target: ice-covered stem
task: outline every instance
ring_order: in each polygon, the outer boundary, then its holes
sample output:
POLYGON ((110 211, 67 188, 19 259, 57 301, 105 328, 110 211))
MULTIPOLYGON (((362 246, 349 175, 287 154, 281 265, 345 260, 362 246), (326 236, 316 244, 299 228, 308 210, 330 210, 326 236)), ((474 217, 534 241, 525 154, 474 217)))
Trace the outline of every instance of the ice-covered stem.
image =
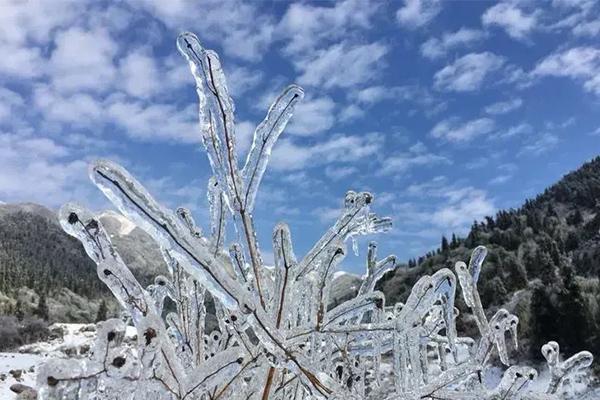
POLYGON ((475 357, 476 361, 483 365, 487 363, 494 347, 498 350, 498 354, 501 361, 504 365, 509 366, 510 364, 508 356, 508 351, 506 343, 506 332, 510 333, 513 341, 513 345, 517 348, 517 334, 518 318, 504 309, 499 309, 489 321, 489 328, 486 333, 481 337, 475 357))
MULTIPOLYGON (((280 329, 286 302, 286 295, 289 291, 291 285, 290 280, 291 271, 297 264, 296 258, 292 247, 290 230, 286 224, 280 223, 275 228, 273 234, 273 245, 275 266, 274 297, 274 302, 273 307, 275 314, 275 324, 276 328, 280 329)), ((271 390, 275 373, 275 367, 270 367, 267 373, 267 375, 262 393, 262 400, 268 400, 271 390)))
POLYGON ((550 381, 546 390, 546 393, 551 394, 557 393, 563 382, 570 377, 585 372, 591 365, 593 361, 593 355, 587 351, 582 351, 563 361, 560 360, 560 348, 558 342, 550 341, 542 347, 541 351, 547 362, 550 371, 551 377, 550 381))
POLYGON ((275 267, 275 295, 274 299, 275 321, 276 327, 280 328, 286 303, 286 295, 290 290, 290 280, 293 269, 297 266, 296 258, 293 250, 289 228, 286 224, 280 223, 275 228, 273 234, 273 243, 275 267))
POLYGON ((488 322, 484 312, 480 297, 478 292, 477 285, 482 265, 487 254, 487 249, 483 246, 479 246, 473 250, 468 267, 464 262, 460 261, 456 263, 455 268, 462 289, 463 297, 467 306, 473 311, 480 334, 484 336, 488 329, 488 322))
POLYGON ((244 235, 254 274, 255 284, 262 307, 266 309, 265 298, 262 287, 265 283, 261 271, 262 263, 251 214, 258 189, 267 165, 272 148, 291 117, 295 106, 303 97, 303 90, 296 86, 290 86, 279 96, 269 110, 265 119, 256 129, 254 136, 253 143, 242 171, 239 170, 235 145, 233 102, 229 96, 224 75, 217 54, 210 50, 204 49, 194 34, 186 32, 178 37, 178 48, 188 61, 197 85, 200 106, 199 113, 203 139, 216 179, 223 187, 233 212, 239 217, 234 220, 244 235))
POLYGON ((124 308, 128 311, 137 330, 141 333, 138 337, 138 347, 141 352, 140 359, 153 360, 158 357, 162 358, 169 368, 159 368, 158 376, 168 387, 173 380, 177 387, 169 387, 173 392, 183 393, 186 376, 171 343, 168 339, 161 316, 150 296, 140 285, 123 262, 99 220, 83 207, 71 203, 63 206, 59 212, 60 221, 64 230, 81 241, 87 253, 97 265, 98 276, 107 285, 124 308))
POLYGON ((216 178, 215 177, 211 177, 208 184, 207 195, 209 203, 211 235, 211 244, 214 254, 216 254, 224 247, 227 216, 226 198, 216 178))
POLYGON ((357 294, 360 295, 373 291, 377 283, 386 273, 396 269, 396 258, 394 255, 390 255, 381 260, 377 260, 377 244, 374 242, 370 242, 367 255, 367 271, 365 276, 363 277, 363 281, 357 294))
POLYGON ((496 388, 488 392, 486 399, 510 399, 517 398, 518 393, 525 389, 528 384, 537 378, 537 371, 532 368, 524 366, 512 366, 506 370, 500 382, 496 388))
POLYGON ((240 228, 244 235, 248 248, 256 286, 261 305, 266 310, 262 284, 262 262, 250 212, 246 209, 245 193, 243 182, 238 166, 235 145, 233 102, 228 93, 225 79, 218 55, 214 52, 203 48, 198 39, 194 34, 186 32, 180 35, 177 42, 179 50, 187 59, 196 82, 199 101, 199 114, 203 140, 213 170, 217 180, 223 187, 227 195, 229 204, 232 209, 239 217, 240 228))
POLYGON ((304 91, 299 86, 291 85, 284 90, 271 106, 265 118, 257 127, 254 133, 253 140, 247 159, 242 171, 242 175, 245 187, 244 205, 249 212, 253 212, 255 200, 261 180, 265 172, 272 149, 278 138, 292 116, 296 104, 301 101, 304 95, 304 91))
POLYGON ((311 272, 323 267, 323 260, 326 256, 327 250, 334 246, 337 240, 341 240, 342 242, 355 235, 361 235, 386 231, 391 227, 391 219, 388 217, 381 217, 369 212, 369 206, 373 201, 374 197, 371 193, 348 191, 344 201, 344 208, 341 215, 336 222, 320 239, 311 249, 299 264, 294 279, 298 279, 311 272))

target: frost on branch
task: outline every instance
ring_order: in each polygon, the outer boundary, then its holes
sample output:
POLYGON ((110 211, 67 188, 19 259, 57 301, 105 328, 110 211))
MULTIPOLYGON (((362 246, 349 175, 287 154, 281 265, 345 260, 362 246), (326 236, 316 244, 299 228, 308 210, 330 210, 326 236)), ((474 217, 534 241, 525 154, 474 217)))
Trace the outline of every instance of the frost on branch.
POLYGON ((188 209, 171 210, 159 204, 142 185, 121 166, 101 159, 90 166, 91 179, 122 213, 151 235, 161 249, 169 276, 158 276, 147 289, 141 286, 124 263, 96 215, 76 204, 66 204, 60 211, 61 224, 66 231, 80 240, 89 256, 96 262, 98 275, 126 311, 128 321, 113 319, 100 324, 94 352, 87 359, 48 361, 37 375, 40 399, 282 399, 540 399, 559 399, 572 381, 578 381, 592 363, 592 355, 585 351, 561 361, 558 345, 552 341, 542 348, 552 376, 547 389, 539 394, 529 391, 528 384, 538 376, 534 368, 511 365, 510 350, 517 345, 518 318, 501 308, 488 320, 481 304, 477 284, 486 253, 484 246, 475 249, 468 265, 459 261, 454 272, 445 268, 417 281, 405 304, 386 304, 384 294, 374 289, 383 275, 397 266, 395 256, 379 258, 375 242, 368 246, 365 277, 356 297, 333 308, 328 308, 332 277, 356 236, 386 231, 392 222, 370 211, 374 198, 369 192, 347 192, 338 219, 303 257, 295 255, 290 228, 282 222, 273 229, 272 246, 276 265, 266 268, 261 256, 252 215, 257 192, 275 143, 304 95, 301 88, 291 85, 277 98, 254 133, 252 146, 242 168, 237 159, 233 106, 217 54, 203 48, 193 33, 179 36, 177 46, 186 59, 196 81, 202 137, 213 172, 207 189, 210 211, 209 232, 202 232, 188 209), (479 332, 478 338, 461 337, 457 331, 455 302, 458 285, 469 311, 474 315, 479 332), (495 353, 507 368, 497 386, 491 388, 482 383, 495 353), (127 323, 138 331, 135 347, 122 341, 127 323), (211 303, 219 326, 208 331, 207 305, 211 303), (234 223, 236 233, 227 235, 228 220, 234 223), (175 307, 166 308, 167 297, 175 307))

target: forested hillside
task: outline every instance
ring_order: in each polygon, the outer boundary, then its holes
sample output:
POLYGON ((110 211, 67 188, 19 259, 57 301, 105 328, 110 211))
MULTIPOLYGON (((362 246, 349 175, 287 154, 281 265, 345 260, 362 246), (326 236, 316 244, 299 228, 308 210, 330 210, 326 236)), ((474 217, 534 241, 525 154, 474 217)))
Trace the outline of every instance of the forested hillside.
MULTIPOLYGON (((94 320, 102 301, 117 308, 112 295, 98 278, 96 272, 96 266, 86 254, 80 242, 63 231, 58 221, 56 212, 39 205, 26 203, 0 205, 0 315, 31 314, 44 314, 52 320, 64 322, 80 322, 94 320), (38 310, 40 302, 44 303, 48 311, 38 310)), ((101 215, 101 220, 111 235, 113 242, 132 271, 144 285, 151 283, 154 277, 166 271, 156 244, 149 236, 115 213, 108 212, 101 215)))
POLYGON ((21 287, 27 287, 42 293, 65 287, 77 294, 94 297, 106 292, 103 285, 97 278, 94 264, 84 252, 79 241, 65 234, 59 224, 55 213, 41 206, 30 204, 21 204, 17 205, 0 205, 0 291, 6 293, 21 287))
MULTIPOLYGON (((440 248, 420 258, 409 260, 407 267, 385 277, 381 287, 390 301, 406 300, 409 289, 420 276, 431 273, 443 267, 453 268, 456 261, 468 259, 471 252, 477 245, 485 245, 489 251, 479 282, 479 286, 484 306, 490 314, 502 306, 520 317, 520 335, 527 339, 521 356, 541 357, 539 347, 549 340, 557 340, 567 353, 588 349, 600 355, 600 289, 599 285, 600 257, 600 156, 568 174, 533 200, 527 200, 521 208, 500 211, 494 216, 486 217, 484 221, 475 222, 466 238, 442 238, 440 248)), ((459 316, 459 322, 474 328, 473 322, 459 316)), ((465 309, 461 298, 459 306, 465 309)))

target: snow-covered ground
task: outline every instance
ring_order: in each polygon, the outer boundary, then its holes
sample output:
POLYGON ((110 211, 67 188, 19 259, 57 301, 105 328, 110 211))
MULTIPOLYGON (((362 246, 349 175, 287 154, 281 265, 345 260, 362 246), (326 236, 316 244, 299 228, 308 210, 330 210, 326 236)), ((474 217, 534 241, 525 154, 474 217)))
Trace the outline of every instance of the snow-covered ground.
POLYGON ((48 358, 47 356, 35 354, 5 353, 0 353, 0 376, 4 376, 4 380, 0 380, 0 399, 13 400, 16 396, 16 394, 9 390, 10 386, 17 383, 21 383, 30 386, 34 386, 35 380, 35 372, 31 370, 48 358), (10 370, 23 370, 21 377, 18 380, 10 374, 10 370))
MULTIPOLYGON (((64 358, 82 356, 92 347, 96 335, 94 324, 54 324, 51 329, 62 329, 64 333, 64 338, 22 346, 17 353, 0 353, 0 400, 13 400, 17 395, 10 390, 11 385, 18 383, 34 387, 35 381, 37 366, 48 360, 55 358, 64 358), (21 370, 21 375, 17 380, 10 371, 21 370)), ((132 337, 135 333, 134 328, 127 330, 126 336, 132 337)))
MULTIPOLYGON (((84 356, 92 346, 96 336, 95 325, 77 324, 54 324, 55 329, 61 328, 64 333, 64 338, 22 346, 17 353, 0 353, 0 400, 14 400, 17 395, 10 390, 11 385, 18 383, 30 386, 35 386, 36 373, 39 365, 52 358, 64 358, 84 356), (14 373, 17 369, 21 371, 20 376, 18 372, 14 373)), ((543 391, 549 380, 548 372, 545 365, 540 365, 537 369, 540 373, 539 377, 528 388, 535 391, 543 391)), ((493 387, 499 383, 504 370, 500 368, 491 368, 484 378, 486 386, 493 387)), ((600 388, 592 393, 573 397, 582 400, 600 399, 600 388)), ((134 327, 127 327, 126 338, 130 340, 134 339, 135 331, 134 327)), ((460 354, 458 358, 463 358, 464 354, 460 354)), ((391 365, 388 365, 391 374, 391 365)))

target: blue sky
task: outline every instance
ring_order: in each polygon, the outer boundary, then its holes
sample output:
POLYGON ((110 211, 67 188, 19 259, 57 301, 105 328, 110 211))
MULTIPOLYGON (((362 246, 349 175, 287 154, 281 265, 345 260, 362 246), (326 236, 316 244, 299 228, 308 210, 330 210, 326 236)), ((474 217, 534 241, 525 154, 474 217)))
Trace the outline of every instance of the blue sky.
MULTIPOLYGON (((197 101, 192 77, 174 42, 179 31, 194 31, 207 47, 220 53, 236 108, 238 144, 243 161, 254 129, 279 91, 292 82, 303 86, 307 95, 276 147, 258 198, 255 217, 263 251, 269 259, 271 229, 280 219, 289 222, 299 256, 334 222, 346 189, 369 190, 375 194, 374 211, 394 218, 395 228, 377 239, 382 253, 394 253, 402 259, 417 256, 438 245, 442 234, 465 234, 473 220, 519 204, 600 152, 600 5, 592 0, 474 2, 422 0, 387 2, 354 1, 330 2, 251 2, 134 0, 113 2, 50 1, 1 3, 0 19, 0 201, 8 202, 34 201, 55 208, 66 201, 77 200, 99 211, 109 206, 87 177, 87 163, 98 156, 115 160, 133 172, 157 198, 172 207, 183 205, 193 210, 200 225, 207 226, 205 186, 210 173, 197 125, 197 101)), ((357 272, 363 270, 364 249, 359 258, 347 257, 344 268, 357 272)))

